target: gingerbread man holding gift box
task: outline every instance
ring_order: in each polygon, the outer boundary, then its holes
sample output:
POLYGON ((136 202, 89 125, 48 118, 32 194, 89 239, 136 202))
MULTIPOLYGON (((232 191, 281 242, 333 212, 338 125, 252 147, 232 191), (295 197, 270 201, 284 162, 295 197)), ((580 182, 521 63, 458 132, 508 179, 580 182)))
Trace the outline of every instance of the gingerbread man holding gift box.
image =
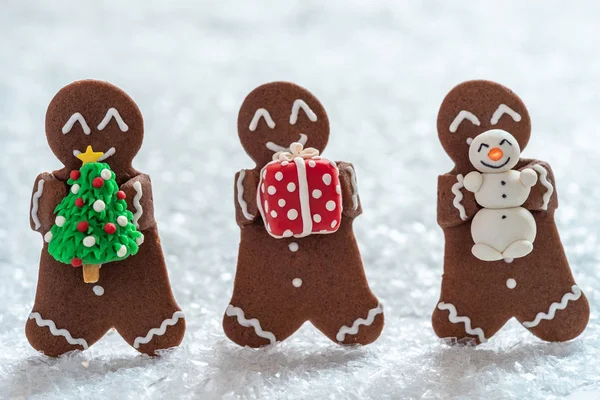
POLYGON ((519 157, 530 140, 531 124, 528 111, 521 99, 506 87, 490 81, 477 80, 462 83, 450 91, 443 101, 438 115, 437 126, 439 138, 444 149, 455 164, 454 169, 438 178, 438 224, 443 228, 445 239, 444 269, 440 298, 433 313, 433 327, 436 334, 443 338, 451 337, 479 344, 492 337, 512 316, 533 334, 546 341, 565 341, 577 337, 586 327, 590 312, 587 299, 573 278, 559 235, 554 217, 558 204, 555 179, 548 162, 519 157))
POLYGON ((321 156, 329 137, 329 122, 323 106, 310 92, 292 83, 274 82, 257 87, 244 100, 238 116, 238 132, 243 147, 256 164, 254 169, 241 171, 235 175, 235 197, 236 219, 241 231, 241 237, 233 295, 224 315, 223 324, 226 335, 234 342, 243 346, 258 347, 283 341, 308 321, 333 341, 343 344, 368 344, 377 339, 383 327, 384 320, 382 307, 369 288, 352 228, 353 219, 362 213, 354 168, 350 163, 329 161, 321 156))

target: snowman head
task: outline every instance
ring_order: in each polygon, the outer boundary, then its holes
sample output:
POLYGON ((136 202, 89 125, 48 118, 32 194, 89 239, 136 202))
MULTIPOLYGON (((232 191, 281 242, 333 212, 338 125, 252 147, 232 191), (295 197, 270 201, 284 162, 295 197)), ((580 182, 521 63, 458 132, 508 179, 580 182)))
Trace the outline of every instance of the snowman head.
POLYGON ((516 139, 509 133, 500 129, 493 129, 484 132, 475 137, 470 145, 469 152, 469 159, 473 166, 479 171, 485 173, 495 173, 508 171, 516 165, 520 157, 520 147, 516 139))

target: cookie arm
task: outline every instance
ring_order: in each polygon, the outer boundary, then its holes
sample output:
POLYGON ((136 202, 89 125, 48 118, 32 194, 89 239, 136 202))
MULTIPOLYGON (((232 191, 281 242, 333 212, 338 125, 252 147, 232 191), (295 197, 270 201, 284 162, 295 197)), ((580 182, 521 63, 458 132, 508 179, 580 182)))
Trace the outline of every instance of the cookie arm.
POLYGON ((558 200, 556 192, 555 181, 553 173, 551 168, 547 162, 536 160, 532 160, 531 162, 524 166, 521 170, 528 168, 532 169, 537 173, 538 177, 537 183, 531 188, 531 192, 523 206, 525 208, 531 211, 554 211, 558 206, 558 200))
POLYGON ((479 209, 473 194, 464 188, 464 179, 463 175, 445 174, 438 177, 438 193, 437 220, 439 225, 443 228, 457 226, 471 219, 479 209))
POLYGON ((234 189, 234 198, 236 221, 239 226, 252 224, 256 219, 259 213, 256 204, 257 189, 259 181, 258 173, 254 170, 242 170, 235 174, 234 189))
POLYGON ((30 205, 30 212, 29 216, 31 229, 44 234, 50 230, 54 222, 54 210, 56 207, 68 193, 67 185, 62 181, 55 178, 53 174, 45 172, 37 176, 33 187, 30 205))
POLYGON ((154 211, 152 189, 150 177, 145 174, 140 174, 121 185, 120 189, 126 194, 126 199, 127 207, 133 214, 133 221, 139 231, 144 231, 157 225, 154 216, 154 211))
POLYGON ((358 192, 357 179, 354 167, 351 163, 345 162, 336 162, 338 167, 341 190, 343 211, 343 215, 351 218, 355 218, 362 213, 362 206, 358 192))

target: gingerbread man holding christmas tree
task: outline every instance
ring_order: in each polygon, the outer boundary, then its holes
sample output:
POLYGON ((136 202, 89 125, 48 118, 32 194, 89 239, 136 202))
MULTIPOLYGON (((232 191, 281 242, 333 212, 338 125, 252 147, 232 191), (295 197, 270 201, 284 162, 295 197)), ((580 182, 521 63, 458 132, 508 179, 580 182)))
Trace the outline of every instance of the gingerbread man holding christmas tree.
POLYGON ((50 104, 46 116, 46 134, 49 146, 65 167, 52 173, 42 173, 36 178, 31 203, 30 221, 32 229, 43 235, 44 241, 41 257, 35 303, 26 325, 26 334, 33 347, 49 356, 57 356, 73 350, 86 350, 113 327, 136 350, 153 356, 157 350, 180 345, 185 331, 185 319, 172 294, 154 215, 150 177, 132 168, 133 158, 141 147, 143 136, 143 119, 138 107, 128 95, 118 88, 106 82, 86 80, 72 83, 59 91, 50 104))

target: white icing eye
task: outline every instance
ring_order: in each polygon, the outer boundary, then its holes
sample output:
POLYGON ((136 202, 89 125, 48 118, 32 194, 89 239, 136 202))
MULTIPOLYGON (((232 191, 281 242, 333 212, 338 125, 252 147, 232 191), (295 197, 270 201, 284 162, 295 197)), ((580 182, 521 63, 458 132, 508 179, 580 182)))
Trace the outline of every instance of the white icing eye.
POLYGON ((506 105, 504 104, 500 104, 496 111, 494 112, 490 121, 491 125, 496 125, 500 119, 504 114, 506 114, 510 115, 515 122, 517 122, 521 121, 521 115, 516 112, 506 105))
POLYGON ((97 127, 99 131, 103 130, 108 124, 113 117, 116 120, 119 127, 122 132, 128 132, 128 126, 123 120, 120 115, 118 111, 113 107, 108 110, 104 118, 101 122, 97 127))
POLYGON ((62 128, 62 134, 66 134, 71 131, 72 128, 76 121, 80 123, 85 134, 88 135, 92 132, 91 131, 83 116, 79 112, 75 112, 69 119, 62 128))
POLYGON ((317 115, 313 111, 307 104, 306 102, 300 99, 294 101, 291 112, 289 122, 292 126, 296 123, 298 118, 298 114, 300 109, 304 110, 310 121, 314 122, 317 121, 317 115))
POLYGON ((264 118, 269 128, 273 129, 275 127, 275 123, 267 110, 263 108, 258 108, 260 109, 257 109, 250 123, 249 128, 250 131, 255 131, 258 125, 258 123, 261 117, 264 118))
POLYGON ((452 122, 449 127, 449 131, 454 134, 463 120, 468 120, 473 124, 477 126, 480 126, 480 122, 476 116, 472 113, 468 111, 462 109, 452 122))

